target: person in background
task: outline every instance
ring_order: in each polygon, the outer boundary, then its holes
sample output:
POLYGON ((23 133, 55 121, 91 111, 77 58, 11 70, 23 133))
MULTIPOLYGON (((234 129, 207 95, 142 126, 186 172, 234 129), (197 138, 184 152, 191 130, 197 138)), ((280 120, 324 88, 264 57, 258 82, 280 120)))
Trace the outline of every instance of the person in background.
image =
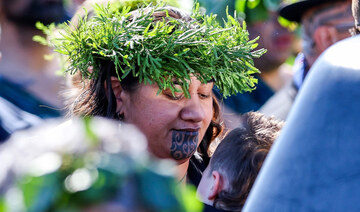
POLYGON ((283 6, 279 11, 281 16, 289 20, 301 24, 302 28, 302 52, 296 58, 294 66, 294 74, 291 85, 290 83, 270 99, 261 107, 259 111, 268 115, 273 115, 280 119, 285 120, 290 110, 298 91, 301 87, 308 72, 312 65, 323 51, 336 42, 345 38, 350 37, 349 29, 354 25, 351 10, 351 0, 326 0, 322 1, 314 0, 303 0, 283 6))
POLYGON ((0 44, 0 50, 2 53, 2 59, 0 63, 0 142, 4 141, 10 135, 17 130, 27 128, 42 122, 42 119, 56 117, 60 116, 63 104, 59 95, 62 80, 61 76, 57 76, 56 72, 59 68, 55 60, 49 61, 44 59, 44 55, 51 53, 51 49, 32 40, 34 36, 42 33, 34 27, 37 21, 47 24, 54 22, 62 22, 69 19, 68 15, 62 0, 47 1, 35 0, 24 0, 20 1, 6 0, 0 0, 0 23, 2 28, 2 32, 0 44))
MULTIPOLYGON (((360 108, 360 61, 357 53, 360 48, 360 36, 358 35, 337 42, 322 53, 313 65, 288 117, 287 122, 277 142, 273 147, 244 207, 244 212, 261 211, 360 211, 360 203, 357 198, 360 194, 360 180, 357 175, 360 171, 359 145, 360 135, 360 126, 358 108, 360 108)), ((360 20, 359 0, 353 0, 352 5, 355 22, 355 29, 360 20)), ((354 22, 350 25, 354 27, 354 22)))
POLYGON ((104 118, 95 117, 93 118, 74 118, 65 122, 61 120, 54 120, 45 122, 41 125, 25 130, 14 133, 8 141, 0 146, 0 204, 2 212, 23 211, 31 211, 44 212, 48 211, 105 212, 130 212, 137 211, 152 212, 163 211, 188 212, 201 211, 202 205, 196 198, 195 188, 178 184, 176 180, 176 170, 170 160, 158 160, 146 150, 147 145, 145 137, 136 127, 104 118))
MULTIPOLYGON (((215 92, 224 104, 224 108, 223 117, 225 121, 225 126, 230 129, 238 126, 240 120, 239 115, 249 111, 256 111, 276 92, 282 88, 287 83, 291 81, 292 75, 291 66, 284 63, 291 55, 292 57, 295 34, 288 29, 280 25, 278 19, 278 15, 276 11, 280 5, 280 1, 263 0, 257 1, 237 0, 235 1, 225 1, 231 5, 229 8, 229 14, 232 14, 231 8, 234 8, 240 20, 245 20, 249 33, 249 37, 253 39, 259 36, 259 48, 264 48, 268 51, 262 57, 254 60, 255 67, 259 69, 261 73, 257 76, 258 82, 255 90, 250 93, 241 93, 229 97, 225 99, 215 91, 215 92)), ((216 4, 210 1, 206 1, 204 5, 209 12, 217 13, 219 11, 215 8, 211 8, 216 4)), ((225 11, 225 4, 223 8, 225 11)))
POLYGON ((244 114, 242 127, 231 130, 225 137, 214 152, 209 164, 204 173, 197 190, 197 194, 200 200, 207 205, 212 205, 216 208, 228 211, 241 211, 244 204, 266 156, 275 140, 278 136, 284 123, 273 118, 269 118, 257 112, 249 112, 244 114))

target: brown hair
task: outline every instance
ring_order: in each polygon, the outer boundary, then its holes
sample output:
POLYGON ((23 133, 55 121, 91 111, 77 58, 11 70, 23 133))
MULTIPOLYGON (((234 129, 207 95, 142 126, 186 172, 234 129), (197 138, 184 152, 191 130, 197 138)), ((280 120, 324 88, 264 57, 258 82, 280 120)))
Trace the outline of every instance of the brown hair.
MULTIPOLYGON (((111 77, 116 76, 115 66, 113 62, 104 60, 100 62, 99 67, 93 67, 100 70, 97 78, 89 80, 83 79, 79 75, 75 75, 72 79, 73 89, 76 96, 68 96, 68 116, 80 115, 85 116, 102 116, 113 119, 118 119, 116 112, 116 100, 111 85, 111 77)), ((213 99, 213 117, 204 137, 199 146, 198 151, 203 157, 203 158, 207 165, 209 159, 209 154, 208 152, 211 142, 222 132, 223 128, 220 118, 220 108, 215 96, 213 99)), ((157 11, 152 14, 155 21, 165 18, 168 14, 170 17, 187 21, 191 20, 190 16, 184 14, 178 9, 171 7, 165 7, 167 14, 165 11, 157 11)), ((128 92, 134 92, 139 86, 139 79, 130 74, 120 81, 123 89, 128 92)), ((137 15, 136 9, 132 14, 131 18, 137 15)))
POLYGON ((249 112, 244 115, 243 124, 243 128, 237 128, 229 132, 217 148, 209 164, 210 174, 215 170, 220 172, 224 176, 228 183, 226 188, 222 190, 214 200, 214 207, 225 210, 234 211, 241 211, 242 208, 256 178, 264 160, 268 153, 272 144, 277 137, 284 123, 272 118, 268 118, 257 112, 249 112))

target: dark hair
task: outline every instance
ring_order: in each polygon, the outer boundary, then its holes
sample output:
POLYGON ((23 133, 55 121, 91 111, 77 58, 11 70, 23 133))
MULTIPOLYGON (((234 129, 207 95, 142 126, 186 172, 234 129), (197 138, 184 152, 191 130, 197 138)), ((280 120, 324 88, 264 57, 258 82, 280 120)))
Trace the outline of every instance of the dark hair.
MULTIPOLYGON (((88 80, 87 79, 83 79, 78 75, 73 76, 73 87, 78 90, 75 97, 68 96, 68 116, 80 115, 83 116, 101 116, 113 119, 118 119, 116 112, 116 100, 111 85, 111 76, 117 76, 113 62, 104 60, 99 62, 99 67, 93 67, 99 70, 97 78, 88 80)), ((210 124, 198 149, 198 152, 202 155, 206 165, 210 159, 208 151, 211 143, 222 131, 223 129, 220 118, 220 107, 215 97, 213 97, 213 117, 210 124)), ((174 18, 189 21, 191 18, 175 8, 171 7, 165 7, 166 11, 157 11, 153 13, 154 21, 164 18, 168 15, 174 18)), ((120 82, 123 89, 128 92, 134 92, 139 86, 139 79, 131 74, 129 74, 120 82)), ((136 10, 132 12, 135 17, 137 12, 136 10)))
POLYGON ((284 123, 272 118, 268 118, 257 112, 249 112, 244 115, 243 123, 243 127, 234 129, 227 134, 217 148, 209 164, 210 174, 215 170, 219 171, 227 179, 228 187, 219 192, 213 203, 215 208, 232 211, 241 211, 242 208, 256 178, 264 160, 268 153, 272 144, 277 137, 284 123))

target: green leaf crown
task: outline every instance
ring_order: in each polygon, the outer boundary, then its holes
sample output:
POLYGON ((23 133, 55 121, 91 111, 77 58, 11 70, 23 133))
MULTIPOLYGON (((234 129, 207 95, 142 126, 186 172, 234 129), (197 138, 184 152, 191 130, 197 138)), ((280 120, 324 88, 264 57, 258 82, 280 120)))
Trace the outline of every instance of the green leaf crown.
MULTIPOLYGON (((196 76, 203 84, 213 80, 225 98, 235 93, 254 90, 257 80, 251 75, 260 72, 254 66, 253 59, 261 56, 266 51, 263 49, 255 50, 257 38, 250 41, 245 22, 241 25, 235 18, 228 14, 223 27, 216 20, 216 15, 201 15, 198 4, 194 9, 190 20, 177 19, 170 17, 164 5, 150 6, 138 9, 136 14, 130 12, 130 8, 114 9, 111 3, 105 6, 101 5, 94 5, 94 16, 90 18, 86 15, 80 18, 76 27, 67 24, 63 25, 63 31, 57 36, 49 36, 47 43, 54 47, 55 51, 67 56, 68 66, 65 70, 72 75, 79 71, 83 78, 96 78, 98 74, 100 61, 106 60, 111 61, 115 64, 117 74, 120 81, 130 74, 138 78, 140 83, 158 83, 159 91, 169 89, 173 92, 178 91, 175 87, 175 83, 180 84, 186 97, 190 97, 188 90, 191 76, 196 76), (166 11, 167 17, 154 21, 153 12, 166 11), (89 72, 89 66, 93 66, 93 71, 89 72)), ((50 28, 39 26, 48 35, 52 35, 50 28)))

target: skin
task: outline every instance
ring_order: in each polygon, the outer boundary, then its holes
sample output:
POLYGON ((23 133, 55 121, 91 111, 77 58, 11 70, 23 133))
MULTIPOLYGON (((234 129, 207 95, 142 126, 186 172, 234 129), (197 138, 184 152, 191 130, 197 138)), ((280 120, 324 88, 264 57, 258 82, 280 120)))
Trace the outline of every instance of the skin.
POLYGON ((191 77, 191 82, 189 88, 189 92, 192 98, 186 98, 182 92, 175 93, 175 97, 172 95, 170 90, 166 90, 157 95, 159 87, 155 84, 142 84, 134 91, 130 93, 122 90, 117 78, 112 78, 112 85, 117 102, 117 111, 124 115, 124 121, 136 125, 147 137, 149 150, 155 155, 161 158, 170 158, 176 160, 177 163, 187 169, 189 160, 203 138, 213 116, 213 98, 212 93, 213 83, 203 84, 194 77, 191 77))
POLYGON ((172 134, 172 144, 170 150, 171 156, 176 160, 182 160, 190 157, 195 153, 199 139, 198 138, 199 133, 197 132, 187 132, 174 130, 172 134))
POLYGON ((260 36, 258 41, 259 47, 267 49, 267 53, 260 58, 254 60, 256 67, 260 69, 263 74, 276 71, 286 60, 292 53, 293 48, 294 34, 287 29, 281 26, 277 20, 278 16, 275 12, 269 12, 269 19, 265 21, 259 21, 249 24, 248 29, 251 36, 255 37, 260 36))
POLYGON ((209 166, 204 170, 201 180, 197 189, 197 198, 204 203, 208 205, 213 205, 213 199, 209 197, 212 192, 214 185, 214 181, 213 177, 211 173, 210 173, 209 166))
POLYGON ((210 167, 211 165, 211 161, 210 164, 203 173, 201 180, 197 189, 197 193, 196 194, 198 199, 205 204, 213 206, 214 201, 215 199, 221 191, 226 190, 229 188, 229 184, 225 174, 223 174, 219 171, 213 170, 212 172, 210 167))
POLYGON ((320 55, 324 51, 333 44, 343 39, 350 37, 351 35, 348 30, 339 30, 335 28, 341 24, 352 23, 354 20, 351 11, 351 1, 342 2, 330 3, 313 8, 308 11, 303 15, 302 19, 302 23, 306 29, 312 37, 305 42, 304 43, 308 45, 303 45, 303 51, 305 55, 307 61, 310 67, 320 55), (313 45, 310 43, 313 42, 313 45))

